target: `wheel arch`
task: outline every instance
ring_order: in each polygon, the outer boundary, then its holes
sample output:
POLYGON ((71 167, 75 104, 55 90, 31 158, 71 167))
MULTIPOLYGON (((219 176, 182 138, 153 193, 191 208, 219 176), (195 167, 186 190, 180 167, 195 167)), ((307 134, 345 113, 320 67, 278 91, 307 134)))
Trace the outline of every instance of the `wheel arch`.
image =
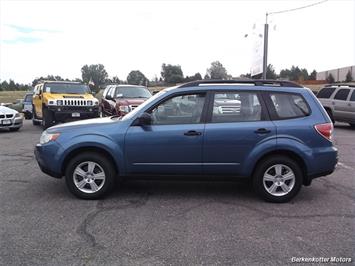
POLYGON ((104 156, 113 164, 114 168, 116 171, 116 177, 119 173, 119 167, 117 163, 111 153, 105 149, 101 147, 91 146, 87 146, 89 147, 78 147, 69 152, 65 157, 62 163, 61 168, 61 172, 63 176, 65 172, 65 168, 69 161, 77 155, 81 153, 87 152, 91 152, 100 154, 104 156))
POLYGON ((310 180, 307 174, 307 167, 306 163, 302 157, 300 155, 293 151, 284 149, 279 149, 281 150, 276 150, 270 151, 262 155, 254 164, 252 175, 253 176, 258 164, 262 161, 269 157, 276 156, 285 156, 293 160, 297 163, 298 163, 302 171, 303 175, 303 185, 307 185, 306 186, 310 185, 311 179, 310 180))

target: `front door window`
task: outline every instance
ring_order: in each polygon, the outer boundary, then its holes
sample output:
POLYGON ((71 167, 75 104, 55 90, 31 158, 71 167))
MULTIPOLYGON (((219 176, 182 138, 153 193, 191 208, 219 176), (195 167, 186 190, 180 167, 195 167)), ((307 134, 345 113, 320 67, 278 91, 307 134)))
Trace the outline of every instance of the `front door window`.
POLYGON ((204 94, 190 94, 188 95, 181 95, 173 97, 161 103, 152 110, 151 109, 152 121, 152 125, 162 125, 185 124, 195 124, 200 123, 204 104, 205 96, 204 94))

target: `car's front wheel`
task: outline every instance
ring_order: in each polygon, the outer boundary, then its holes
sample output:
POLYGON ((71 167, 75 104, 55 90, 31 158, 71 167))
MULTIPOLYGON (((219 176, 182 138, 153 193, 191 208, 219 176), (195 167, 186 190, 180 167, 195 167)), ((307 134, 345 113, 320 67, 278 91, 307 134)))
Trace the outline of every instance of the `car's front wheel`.
POLYGON ((85 152, 87 153, 80 154, 71 159, 66 168, 65 176, 68 189, 76 196, 83 199, 97 199, 106 195, 114 187, 115 170, 110 160, 101 154, 90 152, 85 152))
POLYGON ((267 158, 263 160, 258 164, 253 177, 253 182, 254 188, 259 195, 260 196, 267 201, 278 203, 282 203, 287 202, 297 195, 300 190, 302 185, 303 175, 302 171, 298 163, 291 159, 285 156, 273 156, 267 158))

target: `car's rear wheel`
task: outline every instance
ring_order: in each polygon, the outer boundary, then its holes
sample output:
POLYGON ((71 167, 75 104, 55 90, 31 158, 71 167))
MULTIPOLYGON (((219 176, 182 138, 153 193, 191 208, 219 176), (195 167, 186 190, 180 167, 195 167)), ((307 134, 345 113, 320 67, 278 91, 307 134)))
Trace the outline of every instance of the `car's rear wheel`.
POLYGON ((253 177, 253 182, 254 188, 258 194, 260 196, 267 201, 278 203, 282 203, 287 202, 297 195, 300 190, 302 185, 303 175, 302 171, 298 163, 288 157, 284 156, 273 156, 267 158, 263 160, 258 164, 253 177))
POLYGON ((99 154, 91 152, 85 152, 87 153, 80 154, 71 159, 67 166, 65 174, 66 182, 68 189, 76 196, 83 199, 97 199, 106 195, 113 188, 114 184, 115 174, 115 170, 110 160, 103 156, 99 154))

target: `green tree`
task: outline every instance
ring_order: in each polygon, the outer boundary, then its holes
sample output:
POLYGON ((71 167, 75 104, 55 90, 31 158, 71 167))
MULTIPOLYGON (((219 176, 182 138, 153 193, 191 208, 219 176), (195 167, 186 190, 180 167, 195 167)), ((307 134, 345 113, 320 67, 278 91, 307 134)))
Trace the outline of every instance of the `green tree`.
POLYGON ((121 83, 120 79, 116 76, 115 75, 112 79, 112 83, 119 84, 121 83))
POLYGON ((148 80, 142 72, 138 70, 133 70, 135 71, 132 71, 128 74, 127 79, 128 84, 137 85, 147 85, 148 81, 148 80))
POLYGON ((202 77, 200 73, 196 73, 192 76, 186 76, 186 79, 185 77, 184 82, 189 82, 193 81, 202 80, 202 77))
POLYGON ((309 80, 316 80, 317 74, 316 70, 313 70, 310 75, 309 78, 309 80))
POLYGON ((335 81, 335 80, 332 74, 330 72, 329 75, 327 77, 326 81, 329 83, 334 83, 335 81))
POLYGON ((304 69, 301 69, 297 66, 292 66, 291 69, 284 69, 280 71, 280 77, 284 79, 288 79, 294 81, 304 80, 308 80, 309 79, 309 75, 307 69, 303 68, 304 69))
POLYGON ((166 65, 165 62, 162 66, 162 68, 161 75, 165 83, 169 84, 173 84, 180 83, 184 81, 184 78, 182 70, 180 65, 169 65, 171 64, 166 65))
POLYGON ((104 67, 104 65, 100 64, 94 64, 90 65, 84 65, 81 69, 83 82, 92 84, 92 90, 96 93, 99 91, 101 86, 105 84, 105 82, 108 77, 108 75, 104 67))
POLYGON ((269 64, 267 67, 266 75, 266 79, 277 79, 277 75, 274 69, 273 65, 269 64))
POLYGON ((208 76, 212 79, 227 79, 228 77, 227 71, 225 67, 218 61, 215 61, 211 63, 211 67, 207 69, 207 72, 208 76))
POLYGON ((346 81, 347 82, 351 82, 353 79, 352 75, 350 71, 350 69, 347 73, 345 82, 346 81))
POLYGON ((1 84, 1 89, 2 91, 6 91, 9 90, 9 85, 7 81, 5 79, 1 84))

